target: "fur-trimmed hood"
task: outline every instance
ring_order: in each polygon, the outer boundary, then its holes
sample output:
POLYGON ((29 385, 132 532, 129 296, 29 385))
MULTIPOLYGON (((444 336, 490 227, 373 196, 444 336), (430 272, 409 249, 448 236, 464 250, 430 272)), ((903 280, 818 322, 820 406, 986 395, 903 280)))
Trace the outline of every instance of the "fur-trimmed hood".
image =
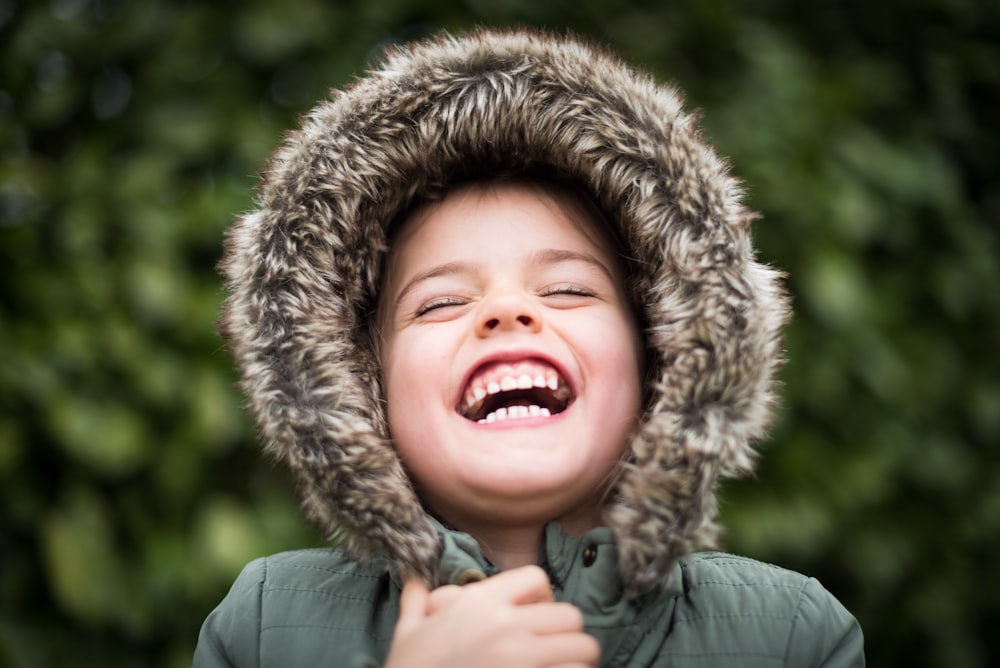
POLYGON ((777 273, 754 261, 749 228, 754 215, 742 205, 740 187, 702 137, 675 90, 659 85, 600 48, 572 38, 522 31, 479 31, 459 37, 444 36, 392 50, 379 68, 313 108, 274 156, 264 174, 257 208, 239 219, 229 233, 222 266, 230 293, 220 322, 268 452, 289 466, 297 477, 305 513, 332 540, 360 558, 383 552, 394 565, 434 582, 440 546, 438 532, 417 497, 387 434, 378 364, 367 329, 374 314, 389 225, 417 194, 473 172, 548 169, 567 175, 587 189, 617 228, 633 273, 633 298, 645 323, 649 365, 648 401, 604 516, 620 547, 620 570, 633 595, 665 582, 679 556, 712 544, 717 536, 715 490, 718 477, 746 473, 753 465, 752 442, 762 436, 770 415, 772 376, 780 361, 779 333, 788 311, 777 273))

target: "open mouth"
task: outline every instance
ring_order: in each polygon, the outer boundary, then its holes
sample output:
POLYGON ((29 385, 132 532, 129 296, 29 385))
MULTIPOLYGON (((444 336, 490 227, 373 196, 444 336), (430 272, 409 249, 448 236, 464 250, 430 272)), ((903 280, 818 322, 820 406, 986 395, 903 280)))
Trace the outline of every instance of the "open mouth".
POLYGON ((467 419, 482 424, 487 424, 505 420, 537 417, 546 418, 562 413, 570 404, 574 396, 565 378, 552 366, 537 360, 529 360, 515 363, 493 363, 485 365, 473 375, 465 389, 459 412, 467 419))

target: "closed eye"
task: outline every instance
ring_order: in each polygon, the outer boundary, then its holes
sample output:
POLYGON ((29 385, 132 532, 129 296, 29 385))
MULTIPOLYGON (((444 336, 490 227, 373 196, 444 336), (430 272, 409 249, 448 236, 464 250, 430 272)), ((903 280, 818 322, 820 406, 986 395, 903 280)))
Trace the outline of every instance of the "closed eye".
POLYGON ((421 305, 414 313, 414 317, 419 318, 433 311, 455 306, 461 306, 466 304, 467 300, 461 298, 447 296, 433 299, 428 301, 421 305))
POLYGON ((559 295, 587 297, 593 297, 597 295, 590 289, 574 284, 557 284, 555 285, 547 286, 540 291, 540 296, 545 297, 559 295))

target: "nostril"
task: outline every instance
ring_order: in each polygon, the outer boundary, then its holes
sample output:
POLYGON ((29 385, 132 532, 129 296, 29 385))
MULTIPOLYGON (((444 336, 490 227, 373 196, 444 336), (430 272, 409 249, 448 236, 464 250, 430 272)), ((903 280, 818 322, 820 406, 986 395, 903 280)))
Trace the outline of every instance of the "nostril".
MULTIPOLYGON (((497 318, 491 318, 484 323, 484 327, 489 330, 496 329, 500 324, 500 320, 497 318)), ((519 324, 526 326, 531 326, 534 321, 530 316, 522 315, 515 318, 519 324)))
POLYGON ((482 300, 477 310, 476 329, 480 336, 490 332, 522 330, 537 331, 541 326, 541 315, 526 298, 513 294, 502 294, 482 300))

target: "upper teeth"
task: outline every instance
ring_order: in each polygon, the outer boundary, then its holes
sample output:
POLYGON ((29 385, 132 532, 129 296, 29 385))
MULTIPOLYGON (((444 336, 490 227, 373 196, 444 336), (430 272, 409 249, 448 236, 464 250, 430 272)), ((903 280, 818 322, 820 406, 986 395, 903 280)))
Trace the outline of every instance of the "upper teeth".
POLYGON ((464 401, 467 408, 471 408, 480 402, 487 396, 491 396, 506 391, 511 391, 517 389, 547 388, 555 392, 559 387, 559 378, 555 371, 551 370, 545 373, 539 373, 534 376, 527 374, 515 375, 504 375, 498 379, 489 380, 484 386, 480 384, 473 384, 466 393, 464 401))
POLYGON ((567 382, 552 365, 541 360, 528 359, 514 362, 491 362, 478 369, 465 388, 459 411, 468 419, 487 422, 518 417, 548 417, 563 410, 571 399, 571 391, 567 382), (521 393, 517 396, 512 394, 509 398, 494 396, 502 393, 521 393))

